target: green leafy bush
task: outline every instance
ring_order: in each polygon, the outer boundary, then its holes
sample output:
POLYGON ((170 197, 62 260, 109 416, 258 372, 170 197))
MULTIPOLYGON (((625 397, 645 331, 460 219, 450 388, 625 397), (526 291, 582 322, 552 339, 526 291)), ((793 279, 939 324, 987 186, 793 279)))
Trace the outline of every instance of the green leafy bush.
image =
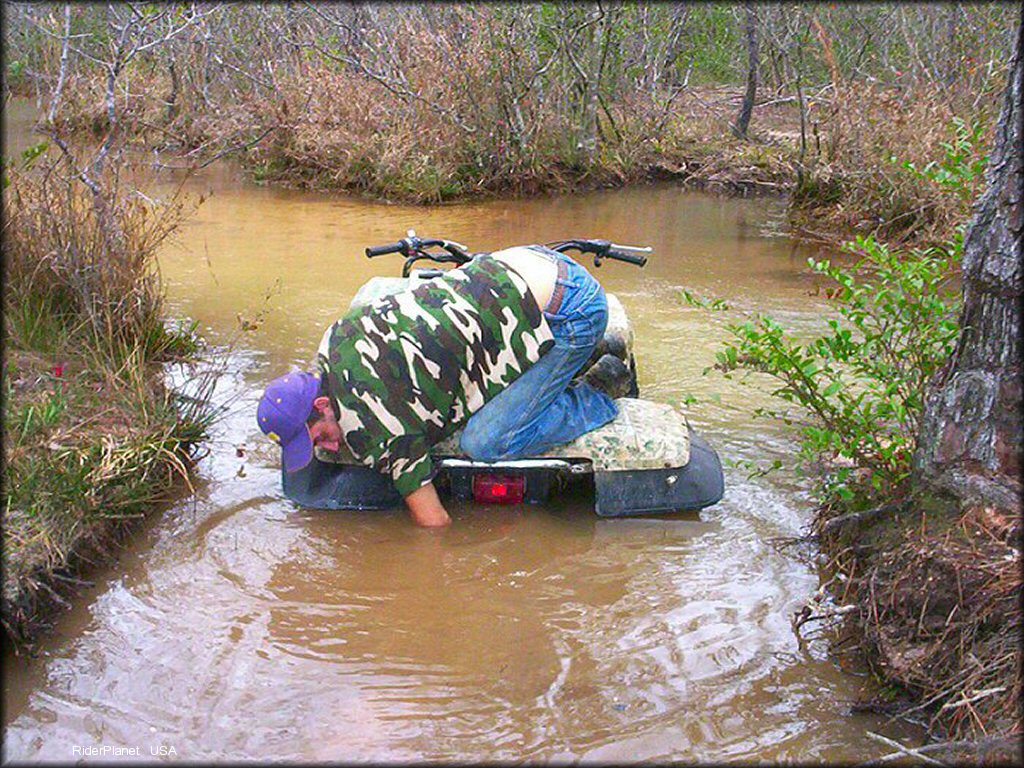
MULTIPOLYGON (((846 250, 861 256, 849 269, 824 261, 808 260, 812 269, 835 284, 825 292, 836 304, 839 316, 826 321, 827 330, 807 340, 799 340, 767 314, 758 313, 727 325, 735 340, 716 353, 717 367, 730 377, 737 370, 769 376, 776 386, 771 395, 798 408, 760 408, 756 415, 776 417, 800 427, 802 465, 822 468, 823 501, 851 501, 859 488, 863 497, 894 497, 904 491, 915 447, 926 382, 950 355, 958 332, 958 298, 947 282, 961 255, 962 235, 940 248, 898 252, 868 236, 847 244, 846 250)), ((685 302, 709 309, 729 309, 719 300, 711 301, 683 292, 685 302)))
MULTIPOLYGON (((976 192, 975 188, 982 178, 989 157, 982 149, 985 143, 983 135, 985 127, 981 121, 977 121, 970 125, 960 118, 953 117, 952 121, 955 137, 952 142, 939 142, 944 152, 942 159, 930 161, 920 169, 911 161, 903 161, 901 166, 915 176, 929 180, 956 194, 965 202, 972 200, 976 192)), ((896 163, 896 157, 891 160, 896 163)))

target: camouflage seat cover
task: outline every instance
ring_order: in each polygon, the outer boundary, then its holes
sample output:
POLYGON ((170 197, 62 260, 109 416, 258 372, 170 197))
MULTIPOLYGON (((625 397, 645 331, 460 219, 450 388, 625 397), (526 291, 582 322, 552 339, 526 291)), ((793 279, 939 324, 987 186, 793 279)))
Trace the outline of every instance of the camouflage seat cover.
MULTIPOLYGON (((678 468, 688 464, 690 453, 689 430, 685 416, 671 405, 632 398, 620 398, 615 400, 620 412, 615 420, 566 444, 558 446, 533 458, 588 459, 593 471, 678 468)), ((431 456, 467 458, 458 447, 461 430, 431 448, 431 456)), ((317 447, 317 457, 324 461, 356 463, 346 450, 338 453, 327 452, 317 447)))
MULTIPOLYGON (((633 331, 623 306, 615 295, 608 293, 607 297, 608 307, 608 322, 604 337, 585 367, 605 353, 614 354, 628 364, 633 346, 633 331)), ((423 278, 417 277, 417 270, 413 270, 413 274, 410 278, 394 277, 374 277, 362 286, 350 303, 350 309, 368 304, 378 298, 398 292, 417 285, 423 278)))

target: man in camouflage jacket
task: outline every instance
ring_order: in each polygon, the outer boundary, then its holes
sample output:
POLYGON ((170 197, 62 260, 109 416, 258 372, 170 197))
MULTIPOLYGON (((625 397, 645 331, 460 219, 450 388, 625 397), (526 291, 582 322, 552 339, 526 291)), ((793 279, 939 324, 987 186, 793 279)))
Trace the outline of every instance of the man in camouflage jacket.
MULTIPOLYGON (((418 525, 446 525, 450 520, 434 489, 430 448, 464 426, 459 447, 474 460, 493 461, 531 455, 572 439, 613 419, 617 410, 611 398, 584 381, 569 383, 602 337, 607 323, 607 300, 595 278, 569 257, 539 246, 527 246, 478 256, 468 263, 412 288, 354 309, 327 329, 317 352, 317 372, 293 372, 274 380, 266 389, 256 412, 260 429, 281 446, 285 471, 298 471, 312 460, 314 446, 337 451, 343 442, 356 459, 390 476, 418 525)), ((605 364, 625 366, 611 355, 605 364)))

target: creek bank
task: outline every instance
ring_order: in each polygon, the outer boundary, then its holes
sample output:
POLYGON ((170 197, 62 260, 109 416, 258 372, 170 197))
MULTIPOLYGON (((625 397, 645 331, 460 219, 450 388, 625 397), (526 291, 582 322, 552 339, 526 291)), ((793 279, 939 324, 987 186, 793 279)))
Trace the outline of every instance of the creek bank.
MULTIPOLYGON (((908 103, 899 89, 855 81, 839 83, 828 97, 806 98, 803 119, 796 99, 771 97, 757 103, 746 139, 733 137, 730 127, 743 94, 736 86, 695 86, 675 94, 669 108, 659 109, 635 98, 608 104, 598 123, 599 142, 589 152, 574 144, 572 126, 541 115, 520 144, 509 138, 506 123, 468 134, 417 103, 405 118, 395 96, 352 74, 312 66, 301 78, 281 78, 273 100, 256 93, 241 95, 219 110, 204 110, 199 103, 182 103, 172 112, 143 98, 126 102, 119 128, 160 165, 203 164, 216 157, 234 157, 256 182, 323 191, 345 191, 376 200, 407 204, 436 204, 487 198, 580 192, 671 179, 696 188, 729 194, 768 193, 786 195, 794 235, 834 247, 861 234, 903 246, 936 244, 949 238, 967 214, 982 174, 964 180, 966 194, 951 194, 940 175, 951 158, 979 167, 991 132, 995 94, 981 93, 967 113, 937 92, 925 90, 908 103)), ((82 78, 70 85, 61 125, 66 132, 102 136, 106 128, 101 83, 82 78)), ((165 93, 171 88, 162 72, 140 72, 140 93, 165 93)))
POLYGON ((2 625, 6 639, 15 649, 30 648, 74 596, 91 567, 109 560, 135 523, 189 487, 190 469, 205 430, 202 419, 181 411, 158 363, 145 364, 145 370, 124 378, 98 368, 81 355, 62 353, 56 365, 52 352, 8 348, 4 357, 4 484, 2 625))
POLYGON ((786 160, 787 150, 784 146, 766 142, 760 145, 724 140, 720 143, 693 147, 688 152, 646 159, 643 163, 624 168, 595 163, 589 167, 554 161, 542 173, 521 177, 492 178, 476 184, 469 180, 458 180, 437 190, 435 198, 423 198, 419 194, 356 178, 347 178, 286 158, 269 159, 258 151, 240 155, 240 163, 254 182, 323 192, 344 191, 373 201, 394 204, 454 204, 474 200, 527 198, 558 194, 577 194, 603 189, 617 189, 651 183, 671 181, 694 189, 719 194, 745 196, 765 194, 783 196, 791 193, 795 182, 793 171, 786 160))
POLYGON ((958 758, 978 758, 991 763, 1020 762, 1021 684, 1021 549, 1024 542, 1020 516, 1008 516, 988 507, 961 507, 950 498, 922 494, 902 503, 863 512, 837 516, 829 509, 820 510, 814 526, 822 551, 830 560, 830 569, 845 586, 838 600, 856 606, 845 630, 860 639, 861 649, 876 676, 886 684, 887 698, 867 705, 895 715, 926 717, 933 736, 959 741, 958 758))
MULTIPOLYGON (((755 122, 745 140, 730 136, 729 127, 738 92, 720 87, 696 92, 693 100, 715 102, 714 108, 681 107, 662 139, 643 135, 651 129, 639 118, 629 140, 611 138, 589 157, 558 149, 554 138, 528 161, 512 162, 497 152, 458 152, 458 147, 439 150, 424 146, 409 152, 409 159, 395 159, 373 142, 351 134, 339 138, 329 125, 316 123, 315 113, 287 125, 254 128, 250 133, 263 138, 236 155, 254 182, 321 191, 346 191, 372 200, 405 204, 455 203, 470 200, 577 193, 667 181, 719 195, 776 195, 787 199, 791 235, 834 249, 858 236, 870 236, 903 247, 935 245, 949 239, 969 212, 970 197, 952 195, 938 182, 899 167, 901 161, 920 167, 943 162, 934 149, 944 141, 957 141, 952 112, 918 106, 919 118, 929 120, 928 136, 912 135, 907 126, 916 122, 894 118, 892 101, 882 101, 891 111, 877 108, 859 124, 814 126, 815 138, 801 136, 796 108, 774 105, 755 110, 755 122), (818 132, 832 132, 826 143, 840 150, 827 151, 818 132), (817 154, 807 149, 807 143, 818 146, 817 154)), ((880 97, 851 87, 842 94, 833 110, 853 109, 853 103, 880 97)), ((983 111, 977 115, 978 135, 989 130, 989 119, 983 111)), ((982 156, 981 142, 963 151, 982 156)), ((373 136, 388 132, 380 125, 373 136)))
POLYGON ((201 361, 205 353, 193 326, 165 322, 162 290, 153 263, 158 245, 173 232, 183 211, 177 206, 158 208, 119 186, 117 168, 96 176, 97 194, 63 171, 63 159, 50 159, 35 166, 7 167, 4 174, 4 234, 3 479, 3 586, 0 607, 4 636, 17 648, 31 644, 79 585, 78 574, 90 564, 105 558, 132 522, 154 509, 188 483, 190 467, 212 417, 206 405, 217 372, 197 372, 188 384, 189 398, 167 386, 163 364, 172 361, 201 361))
POLYGON ((470 138, 424 113, 409 123, 387 119, 387 112, 375 108, 373 85, 336 73, 319 71, 311 84, 283 81, 278 111, 257 103, 236 105, 236 112, 191 122, 193 147, 242 130, 257 141, 237 155, 256 180, 325 190, 340 189, 400 203, 439 203, 486 197, 584 191, 599 187, 620 187, 666 177, 696 188, 729 194, 770 193, 788 196, 791 230, 799 237, 834 247, 861 234, 904 246, 939 244, 952 237, 982 185, 981 169, 994 123, 997 89, 980 95, 967 112, 936 91, 924 90, 909 102, 899 90, 857 80, 837 84, 828 96, 805 100, 804 116, 796 99, 764 98, 757 106, 746 139, 733 136, 731 126, 743 94, 734 86, 698 86, 676 94, 669 110, 662 113, 635 99, 609 105, 599 125, 600 140, 590 153, 572 145, 570 127, 541 120, 529 145, 518 147, 501 138, 470 138), (957 176, 961 189, 951 192, 946 176, 960 167, 971 171, 957 176), (338 100, 338 91, 356 93, 352 100, 338 100))

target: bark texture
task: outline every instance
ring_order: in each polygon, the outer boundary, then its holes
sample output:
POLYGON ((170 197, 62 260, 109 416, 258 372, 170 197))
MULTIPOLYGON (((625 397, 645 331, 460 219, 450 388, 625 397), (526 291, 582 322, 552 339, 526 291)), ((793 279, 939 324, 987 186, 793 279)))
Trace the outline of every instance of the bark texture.
POLYGON ((1010 510, 1018 509, 1021 497, 1022 402, 1021 327, 1021 250, 1024 215, 1022 208, 1024 125, 1021 103, 1024 93, 1024 26, 1019 21, 1006 93, 987 174, 988 190, 977 200, 974 217, 966 233, 963 258, 963 303, 960 338, 949 363, 933 380, 925 405, 915 469, 918 481, 926 486, 951 493, 965 503, 991 505, 1010 510))

